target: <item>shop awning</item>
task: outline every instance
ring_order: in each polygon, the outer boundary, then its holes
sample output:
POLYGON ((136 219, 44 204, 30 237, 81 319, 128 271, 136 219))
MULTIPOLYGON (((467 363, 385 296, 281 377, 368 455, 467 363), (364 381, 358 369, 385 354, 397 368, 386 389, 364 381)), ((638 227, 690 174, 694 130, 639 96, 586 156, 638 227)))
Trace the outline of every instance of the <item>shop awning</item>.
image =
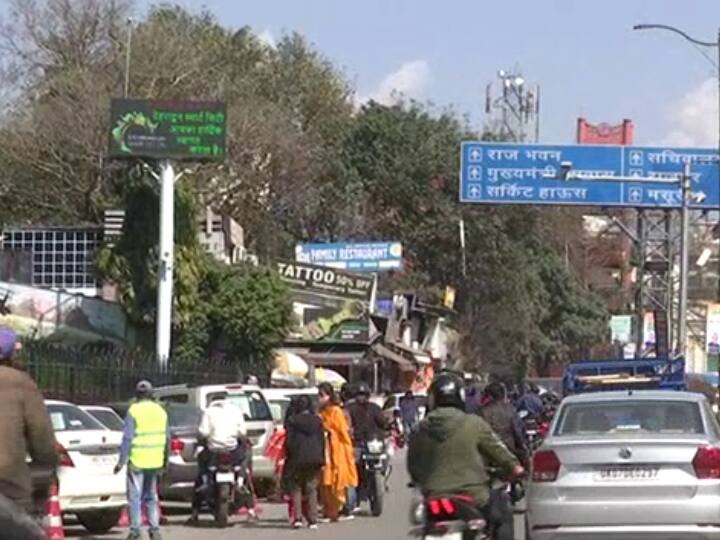
POLYGON ((411 371, 415 369, 412 362, 403 356, 393 351, 380 343, 376 343, 370 348, 378 355, 389 360, 396 362, 400 368, 405 371, 411 371))
POLYGON ((302 355, 306 362, 318 366, 346 366, 361 365, 365 363, 363 359, 364 354, 355 352, 310 352, 302 355))

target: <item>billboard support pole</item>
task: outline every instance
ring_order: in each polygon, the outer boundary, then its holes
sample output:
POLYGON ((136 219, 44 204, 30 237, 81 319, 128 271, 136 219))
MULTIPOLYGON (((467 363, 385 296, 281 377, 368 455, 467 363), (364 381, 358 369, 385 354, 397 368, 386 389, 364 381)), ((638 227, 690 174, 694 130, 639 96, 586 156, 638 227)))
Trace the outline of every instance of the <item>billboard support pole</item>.
POLYGON ((159 253, 156 343, 156 352, 160 370, 164 372, 167 369, 171 343, 172 321, 173 287, 174 255, 174 192, 175 174, 172 162, 167 160, 162 163, 160 179, 160 218, 159 253))
POLYGON ((687 319, 688 285, 689 247, 689 206, 691 191, 691 166, 688 160, 684 165, 681 188, 682 189, 681 228, 679 301, 677 353, 688 361, 686 357, 687 351, 687 319))

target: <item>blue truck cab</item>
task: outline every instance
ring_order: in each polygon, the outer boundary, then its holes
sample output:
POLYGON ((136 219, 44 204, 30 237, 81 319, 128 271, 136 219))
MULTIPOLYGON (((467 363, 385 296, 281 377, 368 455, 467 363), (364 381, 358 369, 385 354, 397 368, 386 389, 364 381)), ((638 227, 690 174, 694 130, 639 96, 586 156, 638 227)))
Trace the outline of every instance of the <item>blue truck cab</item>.
POLYGON ((613 360, 601 360, 583 361, 570 364, 566 367, 563 379, 563 391, 564 395, 590 392, 635 389, 652 389, 685 390, 685 362, 684 358, 671 359, 667 358, 645 358, 647 359, 613 360))

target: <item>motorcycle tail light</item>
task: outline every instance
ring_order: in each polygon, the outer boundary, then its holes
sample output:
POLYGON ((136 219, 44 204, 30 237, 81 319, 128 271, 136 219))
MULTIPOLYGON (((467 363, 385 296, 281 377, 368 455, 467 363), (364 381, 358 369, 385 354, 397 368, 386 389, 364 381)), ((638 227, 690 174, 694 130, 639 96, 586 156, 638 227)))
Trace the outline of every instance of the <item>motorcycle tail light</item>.
POLYGON ((221 465, 228 465, 232 463, 232 455, 229 453, 223 453, 219 454, 218 460, 221 465))

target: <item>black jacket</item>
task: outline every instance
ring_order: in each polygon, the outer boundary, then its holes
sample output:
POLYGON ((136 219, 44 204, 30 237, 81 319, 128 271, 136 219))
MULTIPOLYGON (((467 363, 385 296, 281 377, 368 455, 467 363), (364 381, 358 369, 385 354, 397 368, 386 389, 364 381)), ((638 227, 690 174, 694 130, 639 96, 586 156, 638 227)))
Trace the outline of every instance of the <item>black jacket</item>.
POLYGON ((322 467, 325 463, 325 439, 324 430, 321 418, 316 414, 309 412, 305 412, 291 416, 287 423, 287 431, 286 450, 287 454, 286 465, 292 469, 312 467, 322 467))
POLYGON ((387 427, 387 422, 380 407, 376 404, 369 401, 363 403, 356 400, 349 404, 347 408, 351 418, 353 431, 353 437, 356 444, 368 441, 377 438, 384 438, 387 427))
POLYGON ((528 456, 527 444, 522 424, 520 419, 511 403, 503 401, 496 401, 488 404, 481 409, 480 414, 490 426, 509 450, 523 463, 527 460, 528 456))

